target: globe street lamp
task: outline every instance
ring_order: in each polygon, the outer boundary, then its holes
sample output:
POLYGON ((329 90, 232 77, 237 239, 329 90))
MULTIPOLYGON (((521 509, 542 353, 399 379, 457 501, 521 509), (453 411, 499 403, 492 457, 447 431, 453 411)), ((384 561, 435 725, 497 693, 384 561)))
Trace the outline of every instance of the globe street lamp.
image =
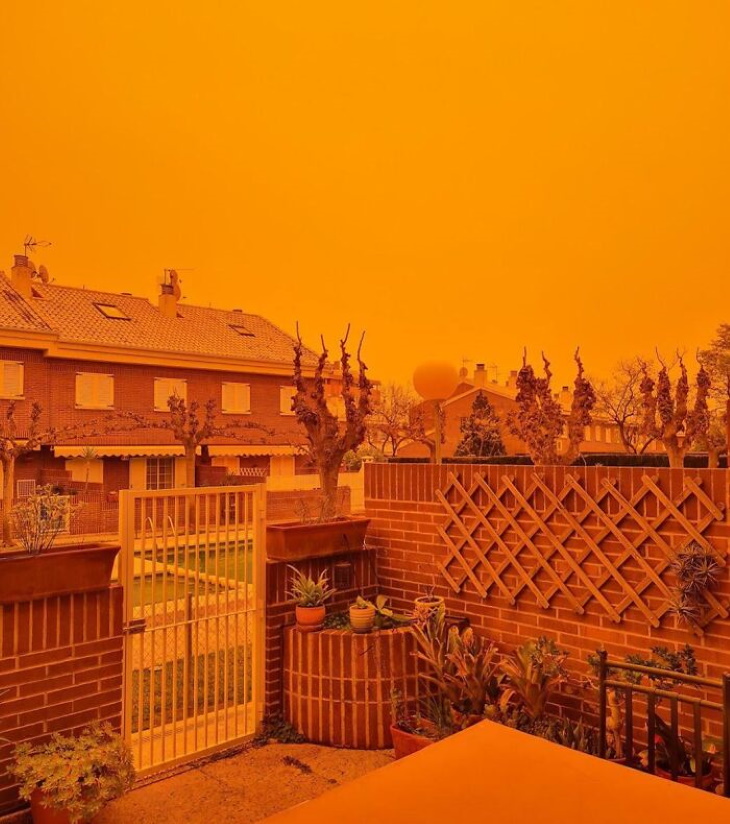
POLYGON ((416 392, 426 401, 433 402, 435 421, 435 464, 441 464, 442 438, 441 402, 450 397, 457 388, 459 380, 458 372, 452 364, 442 361, 429 361, 417 367, 413 375, 413 382, 416 392))

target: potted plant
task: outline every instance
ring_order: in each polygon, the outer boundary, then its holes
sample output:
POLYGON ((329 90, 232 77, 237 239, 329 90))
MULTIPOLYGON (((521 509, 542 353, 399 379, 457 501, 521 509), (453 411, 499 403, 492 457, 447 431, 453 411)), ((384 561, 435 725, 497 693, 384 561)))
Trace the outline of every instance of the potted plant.
POLYGON ((316 580, 294 567, 289 565, 292 570, 290 595, 296 602, 296 617, 297 629, 301 632, 312 632, 322 629, 326 613, 326 602, 337 592, 329 584, 327 574, 323 571, 316 580))
POLYGON ((542 636, 535 640, 529 641, 517 648, 511 656, 503 661, 501 665, 502 671, 507 677, 509 687, 505 694, 505 700, 516 701, 517 708, 523 717, 518 725, 528 731, 539 733, 541 727, 546 721, 546 707, 555 690, 567 680, 568 674, 564 664, 568 656, 567 652, 558 648, 554 641, 542 636))
POLYGON ((358 596, 354 604, 350 605, 349 610, 349 621, 353 632, 360 633, 368 633, 373 629, 375 621, 376 609, 375 605, 359 596, 358 596))
POLYGON ((391 694, 391 724, 390 731, 396 760, 421 750, 455 732, 449 708, 444 701, 437 696, 431 696, 421 701, 419 711, 411 714, 407 712, 399 692, 395 689, 391 694))
POLYGON ((444 597, 434 595, 431 591, 425 595, 414 598, 414 615, 427 619, 432 614, 436 613, 439 609, 445 605, 444 597))
MULTIPOLYGON (((712 771, 713 762, 718 750, 714 744, 703 746, 702 751, 698 756, 691 744, 671 728, 660 716, 655 715, 655 774, 666 779, 672 779, 672 765, 674 764, 677 782, 691 786, 696 786, 696 773, 699 765, 701 769, 701 787, 708 790, 714 782, 712 771)), ((640 755, 642 766, 648 767, 648 751, 644 750, 640 755)))
POLYGON ((51 486, 44 486, 13 505, 10 515, 12 531, 23 548, 0 553, 0 603, 10 603, 48 596, 99 590, 109 585, 116 556, 120 548, 118 543, 94 542, 55 546, 56 539, 62 532, 67 531, 80 506, 71 503, 68 497, 57 494, 51 486))
POLYGON ((294 349, 294 363, 292 411, 305 433, 305 450, 319 474, 322 503, 316 522, 273 524, 267 525, 267 553, 271 559, 288 561, 362 551, 369 519, 355 516, 343 517, 337 510, 339 475, 345 455, 363 443, 366 435, 366 420, 371 411, 372 386, 366 374, 367 368, 360 356, 362 339, 357 352, 359 371, 357 382, 352 373, 349 354, 346 347, 350 327, 340 343, 339 399, 330 393, 330 368, 328 361, 328 351, 323 341, 321 354, 317 357, 312 383, 305 379, 306 360, 314 360, 314 353, 306 350, 298 333, 294 349))
POLYGON ((110 724, 97 724, 83 730, 79 736, 63 736, 57 733, 47 743, 39 744, 22 743, 14 749, 14 762, 8 771, 20 782, 19 794, 25 800, 30 801, 34 824, 73 824, 90 821, 109 802, 119 797, 131 787, 135 778, 131 752, 121 737, 113 731, 110 724))

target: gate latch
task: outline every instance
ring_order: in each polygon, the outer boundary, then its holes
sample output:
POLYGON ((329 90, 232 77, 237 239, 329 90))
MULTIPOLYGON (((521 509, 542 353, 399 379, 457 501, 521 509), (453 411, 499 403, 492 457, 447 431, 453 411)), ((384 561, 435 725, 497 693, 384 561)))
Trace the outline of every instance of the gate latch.
POLYGON ((144 617, 133 619, 127 623, 123 629, 123 634, 130 635, 139 634, 145 631, 146 627, 146 618, 144 617))

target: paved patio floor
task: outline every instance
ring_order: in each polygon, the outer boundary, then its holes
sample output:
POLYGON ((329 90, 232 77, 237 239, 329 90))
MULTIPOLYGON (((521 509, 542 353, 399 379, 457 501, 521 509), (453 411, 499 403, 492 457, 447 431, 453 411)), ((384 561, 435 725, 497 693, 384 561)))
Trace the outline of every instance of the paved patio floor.
POLYGON ((251 748, 234 756, 205 764, 135 790, 103 811, 95 820, 95 824, 159 824, 165 822, 188 824, 210 824, 221 820, 229 824, 252 824, 275 813, 297 805, 393 761, 393 751, 366 751, 337 749, 308 744, 271 744, 258 748, 251 748))

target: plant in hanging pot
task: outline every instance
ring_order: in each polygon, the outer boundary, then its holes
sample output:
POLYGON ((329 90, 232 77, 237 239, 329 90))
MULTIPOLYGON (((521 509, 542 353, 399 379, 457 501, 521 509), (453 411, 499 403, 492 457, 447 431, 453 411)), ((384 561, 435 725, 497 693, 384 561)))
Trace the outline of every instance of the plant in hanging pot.
POLYGON ((369 519, 358 516, 343 516, 338 510, 338 493, 339 475, 346 454, 362 444, 366 436, 366 421, 371 411, 372 384, 367 377, 367 368, 360 355, 362 339, 357 351, 358 375, 353 375, 347 344, 349 328, 340 343, 339 375, 329 362, 329 353, 323 341, 320 356, 306 349, 298 332, 294 350, 292 411, 304 432, 303 450, 318 472, 321 492, 321 507, 315 522, 271 524, 267 527, 267 553, 271 559, 290 561, 362 551, 369 519), (339 388, 339 398, 332 390, 333 385, 339 388))
POLYGON ((119 550, 119 543, 96 542, 54 545, 59 535, 70 531, 73 520, 83 506, 71 503, 69 496, 58 494, 51 485, 39 488, 13 505, 7 519, 13 536, 23 548, 0 553, 0 603, 10 603, 47 596, 97 590, 109 586, 115 558, 119 550))
POLYGON ((296 615, 297 629, 301 632, 312 632, 322 629, 326 613, 326 603, 337 591, 330 587, 327 574, 323 571, 316 580, 289 564, 292 571, 289 595, 296 603, 296 615))
POLYGON ((121 737, 113 731, 110 724, 96 724, 86 729, 78 736, 63 736, 55 733, 48 743, 33 745, 25 742, 14 749, 14 762, 8 771, 20 782, 19 793, 22 799, 30 801, 34 824, 73 824, 90 821, 108 803, 124 794, 133 784, 135 777, 131 752, 121 737))

